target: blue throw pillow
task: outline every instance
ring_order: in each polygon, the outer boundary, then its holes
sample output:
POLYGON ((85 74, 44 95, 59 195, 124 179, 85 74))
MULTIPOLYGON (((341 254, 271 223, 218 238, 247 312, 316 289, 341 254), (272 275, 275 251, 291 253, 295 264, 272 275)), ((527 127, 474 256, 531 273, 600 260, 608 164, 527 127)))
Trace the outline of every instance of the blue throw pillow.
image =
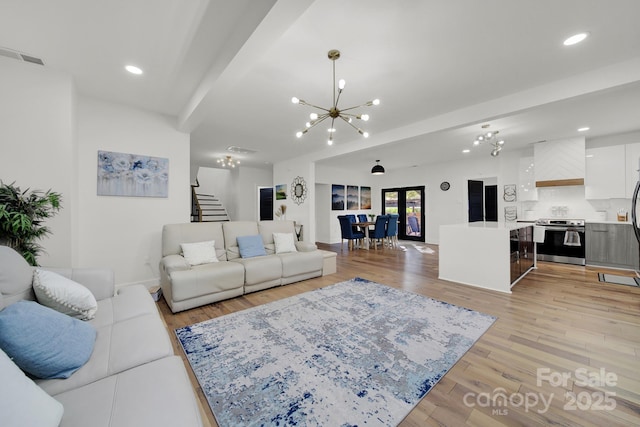
POLYGON ((90 324, 61 313, 32 301, 20 301, 10 305, 0 312, 0 346, 11 359, 24 371, 38 378, 67 378, 87 362, 93 350, 96 336, 96 329, 90 324))
POLYGON ((237 241, 239 249, 240 254, 242 258, 247 258, 266 255, 266 253, 261 235, 250 235, 248 236, 241 236, 237 237, 237 241))

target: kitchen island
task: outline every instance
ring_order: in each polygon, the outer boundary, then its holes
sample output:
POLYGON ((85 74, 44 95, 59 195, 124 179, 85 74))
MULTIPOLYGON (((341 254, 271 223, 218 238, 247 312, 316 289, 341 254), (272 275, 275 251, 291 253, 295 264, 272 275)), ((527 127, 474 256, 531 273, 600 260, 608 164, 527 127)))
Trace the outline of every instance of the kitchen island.
POLYGON ((536 268, 535 261, 535 245, 533 241, 533 227, 531 223, 502 222, 475 222, 440 226, 439 261, 439 278, 441 279, 498 291, 507 293, 511 293, 511 287, 532 269, 536 268))

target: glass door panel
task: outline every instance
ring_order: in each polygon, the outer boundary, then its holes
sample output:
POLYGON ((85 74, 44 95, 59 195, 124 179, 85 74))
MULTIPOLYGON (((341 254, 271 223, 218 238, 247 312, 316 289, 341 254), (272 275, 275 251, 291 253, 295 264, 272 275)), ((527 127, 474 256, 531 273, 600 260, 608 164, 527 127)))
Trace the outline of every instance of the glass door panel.
POLYGON ((398 222, 398 238, 402 240, 408 240, 425 241, 424 230, 425 219, 424 215, 425 209, 424 190, 424 186, 419 187, 409 187, 386 189, 382 190, 383 207, 382 212, 385 214, 399 214, 398 222))
POLYGON ((422 211, 423 213, 422 191, 413 189, 411 190, 404 190, 406 226, 406 238, 414 238, 418 240, 424 241, 422 228, 423 218, 422 211))
POLYGON ((398 191, 389 191, 384 193, 383 214, 398 214, 398 191))

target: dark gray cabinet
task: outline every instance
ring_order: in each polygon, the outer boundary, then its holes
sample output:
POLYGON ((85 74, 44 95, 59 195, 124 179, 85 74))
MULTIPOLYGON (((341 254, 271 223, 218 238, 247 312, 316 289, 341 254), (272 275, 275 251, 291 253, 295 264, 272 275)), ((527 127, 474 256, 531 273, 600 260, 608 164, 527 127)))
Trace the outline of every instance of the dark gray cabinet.
POLYGON ((586 223, 586 264, 638 270, 639 268, 639 244, 635 237, 631 224, 601 223, 586 223))
POLYGON ((510 281, 512 283, 529 270, 534 265, 533 226, 528 226, 519 229, 511 230, 510 233, 510 281))

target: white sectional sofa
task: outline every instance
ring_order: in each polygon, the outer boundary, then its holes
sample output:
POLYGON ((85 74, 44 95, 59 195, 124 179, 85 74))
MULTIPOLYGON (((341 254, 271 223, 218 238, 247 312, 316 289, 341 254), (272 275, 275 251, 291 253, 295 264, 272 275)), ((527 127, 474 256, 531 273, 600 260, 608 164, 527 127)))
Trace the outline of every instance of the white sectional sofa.
MULTIPOLYGON (((53 271, 83 285, 91 291, 97 301, 97 311, 94 318, 86 321, 96 330, 94 347, 88 361, 67 379, 33 379, 37 387, 29 385, 32 380, 20 374, 4 354, 0 354, 0 377, 4 379, 0 387, 14 387, 16 391, 27 387, 44 399, 51 399, 40 391, 52 396, 54 407, 60 404, 64 411, 59 426, 107 426, 111 427, 122 426, 202 426, 199 407, 183 362, 180 357, 175 356, 169 336, 155 304, 147 289, 142 286, 125 287, 114 296, 114 279, 112 271, 107 269, 68 269, 53 271), (15 378, 19 384, 7 384, 4 376, 15 378)), ((23 300, 36 300, 32 284, 34 270, 16 251, 0 245, 0 310, 6 311, 12 304, 23 304, 23 300)), ((17 413, 21 405, 12 405, 4 392, 13 391, 0 389, 0 425, 7 427, 14 425, 26 425, 22 414, 17 413)), ((52 419, 50 424, 41 419, 37 425, 59 425, 52 419)))
POLYGON ((280 252, 274 242, 274 234, 295 236, 294 222, 284 221, 241 221, 170 224, 164 226, 162 233, 162 258, 160 262, 161 285, 164 298, 174 313, 180 311, 272 287, 288 284, 336 272, 336 252, 319 250, 314 244, 294 241, 295 251, 280 252), (188 262, 183 255, 182 245, 214 241, 215 255, 216 261, 193 265, 188 262), (243 257, 241 248, 238 243, 238 237, 260 236, 264 254, 259 256, 243 257))

